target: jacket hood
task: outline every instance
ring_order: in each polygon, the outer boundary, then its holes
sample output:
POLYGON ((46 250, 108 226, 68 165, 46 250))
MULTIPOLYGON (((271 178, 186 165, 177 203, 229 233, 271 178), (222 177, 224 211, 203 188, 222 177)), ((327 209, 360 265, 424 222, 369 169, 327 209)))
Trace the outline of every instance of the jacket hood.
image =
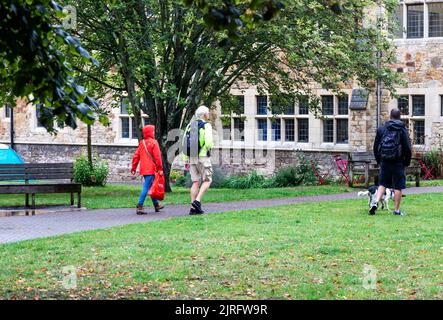
POLYGON ((155 126, 153 125, 147 125, 143 127, 143 133, 144 139, 152 138, 153 140, 155 137, 155 126))
POLYGON ((386 122, 386 128, 390 129, 391 130, 396 130, 398 131, 406 129, 404 122, 400 120, 390 120, 386 122))

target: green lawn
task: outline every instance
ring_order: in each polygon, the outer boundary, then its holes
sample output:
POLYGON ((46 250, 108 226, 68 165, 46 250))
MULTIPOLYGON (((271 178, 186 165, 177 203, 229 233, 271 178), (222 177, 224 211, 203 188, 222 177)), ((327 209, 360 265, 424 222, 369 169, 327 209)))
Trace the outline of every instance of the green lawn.
MULTIPOLYGON (((347 192, 356 192, 359 190, 349 188, 344 185, 339 185, 335 184, 324 186, 302 186, 294 188, 247 189, 242 190, 228 189, 210 189, 204 198, 204 202, 221 202, 236 201, 258 199, 265 199, 291 197, 338 193, 347 192)), ((96 187, 83 187, 82 192, 82 205, 88 209, 109 208, 130 208, 136 205, 141 188, 141 186, 124 186, 108 185, 104 188, 96 187)), ((176 187, 171 194, 166 194, 165 204, 189 204, 189 189, 176 187)), ((69 194, 51 194, 47 195, 36 195, 36 204, 69 204, 70 198, 69 194)), ((0 195, 0 202, 1 206, 24 205, 24 195, 0 195)), ((443 185, 443 180, 437 180, 433 181, 422 181, 423 186, 434 186, 443 185)), ((408 182, 409 187, 413 185, 413 182, 408 182)), ((145 204, 150 204, 147 200, 145 204)))
POLYGON ((408 214, 402 218, 381 211, 375 216, 368 216, 365 199, 359 199, 325 203, 304 204, 193 217, 187 217, 79 233, 0 246, 0 298, 138 298, 197 298, 260 299, 264 298, 291 299, 443 299, 443 244, 442 211, 443 193, 405 197, 404 209, 408 214), (62 271, 65 266, 77 270, 77 289, 65 290, 62 285, 62 271), (376 273, 375 288, 364 288, 365 265, 376 273))
MULTIPOLYGON (((255 199, 265 199, 313 195, 357 191, 344 186, 332 185, 326 186, 308 186, 292 188, 252 189, 239 190, 229 189, 210 189, 204 198, 204 202, 218 202, 237 201, 255 199)), ((141 190, 141 186, 123 186, 109 185, 103 188, 97 187, 82 187, 82 205, 88 209, 109 208, 128 208, 135 207, 141 190)), ((181 188, 174 188, 172 193, 166 194, 165 201, 166 204, 188 204, 190 201, 189 189, 181 188)), ((70 194, 52 194, 48 195, 36 195, 36 204, 69 204, 70 198, 70 194)), ((1 206, 24 205, 24 195, 0 195, 0 202, 1 206)), ((150 201, 146 200, 145 204, 150 206, 150 201)))

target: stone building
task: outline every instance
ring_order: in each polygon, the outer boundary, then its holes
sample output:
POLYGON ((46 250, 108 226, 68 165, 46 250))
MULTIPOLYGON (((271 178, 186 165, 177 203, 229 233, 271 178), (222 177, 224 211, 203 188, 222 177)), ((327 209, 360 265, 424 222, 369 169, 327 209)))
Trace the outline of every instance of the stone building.
MULTIPOLYGON (((216 148, 213 161, 229 172, 243 173, 253 169, 265 174, 271 174, 276 168, 297 162, 297 155, 303 152, 308 158, 317 160, 322 171, 336 173, 333 155, 338 154, 345 155, 350 152, 371 150, 376 130, 376 98, 371 94, 363 108, 354 108, 351 101, 354 88, 344 88, 345 96, 336 96, 326 89, 315 90, 321 101, 324 118, 320 119, 309 113, 304 100, 296 101, 283 115, 270 115, 267 109, 271 97, 259 94, 254 87, 243 85, 230 90, 233 95, 237 95, 244 108, 242 114, 220 115, 220 109, 214 111, 214 120, 216 148)), ((393 41, 397 48, 397 62, 394 66, 407 82, 405 87, 398 88, 399 99, 391 99, 387 93, 383 92, 381 108, 381 122, 385 121, 391 108, 398 106, 403 112, 403 118, 409 128, 415 151, 425 151, 443 147, 443 1, 400 1, 396 15, 403 28, 393 41)), ((38 123, 35 108, 18 101, 14 114, 16 150, 27 161, 71 161, 86 150, 86 128, 81 124, 77 130, 62 129, 57 136, 50 136, 38 123)), ((124 105, 113 107, 109 102, 111 126, 106 128, 95 124, 92 135, 93 150, 102 158, 108 161, 111 169, 110 180, 118 181, 130 179, 129 168, 131 158, 137 144, 131 118, 124 105)), ((10 110, 2 108, 0 112, 0 143, 9 143, 10 110)))

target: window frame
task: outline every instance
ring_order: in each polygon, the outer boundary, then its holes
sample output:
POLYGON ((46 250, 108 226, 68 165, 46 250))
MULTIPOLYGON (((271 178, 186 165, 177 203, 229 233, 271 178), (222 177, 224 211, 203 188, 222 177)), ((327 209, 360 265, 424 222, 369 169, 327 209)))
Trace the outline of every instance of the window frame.
MULTIPOLYGON (((432 19, 431 14, 433 13, 432 6, 441 4, 443 7, 443 1, 431 1, 417 0, 415 1, 407 1, 409 2, 401 1, 398 5, 399 9, 395 12, 398 14, 396 20, 402 25, 399 25, 399 29, 395 33, 391 35, 394 40, 415 41, 423 39, 427 40, 434 39, 443 40, 443 22, 440 22, 441 29, 440 34, 434 35, 435 29, 433 32, 432 19), (411 37, 409 34, 408 25, 409 17, 408 12, 408 8, 413 6, 423 6, 422 23, 422 34, 416 37, 411 37), (400 13, 402 15, 399 17, 400 13)), ((443 21, 443 14, 441 20, 443 21)))
POLYGON ((266 118, 258 118, 256 119, 257 127, 257 141, 262 142, 268 142, 268 119, 266 118), (260 123, 264 123, 265 125, 265 130, 261 129, 260 127, 260 123), (264 130, 261 133, 260 135, 260 130, 264 130))
POLYGON ((309 119, 310 118, 300 117, 296 119, 297 121, 297 143, 309 143, 310 136, 309 132, 310 126, 309 119), (302 121, 307 123, 306 134, 306 139, 303 139, 303 141, 300 137, 300 132, 301 128, 300 127, 300 122, 302 121))
POLYGON ((256 95, 256 115, 265 116, 269 114, 269 108, 268 110, 269 103, 269 99, 267 95, 256 95), (264 107, 262 106, 260 106, 260 99, 264 99, 264 98, 266 99, 265 112, 266 113, 261 113, 260 109, 264 107))
MULTIPOLYGON (((412 144, 418 146, 422 146, 422 147, 426 145, 426 94, 403 94, 399 96, 403 98, 408 98, 408 114, 401 113, 401 119, 405 124, 409 134, 411 136, 412 144), (423 97, 423 103, 424 101, 423 109, 424 113, 421 115, 414 114, 413 105, 413 97, 419 97, 417 96, 423 97), (423 143, 417 143, 416 134, 416 122, 423 122, 423 143)), ((397 107, 399 107, 399 98, 397 98, 397 107)))

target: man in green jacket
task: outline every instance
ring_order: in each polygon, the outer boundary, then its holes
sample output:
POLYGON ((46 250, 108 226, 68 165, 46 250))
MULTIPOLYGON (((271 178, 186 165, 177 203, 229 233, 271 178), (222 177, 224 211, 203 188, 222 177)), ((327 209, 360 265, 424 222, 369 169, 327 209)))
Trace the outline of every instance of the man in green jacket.
POLYGON ((200 106, 195 113, 195 119, 189 123, 185 131, 185 136, 183 141, 184 147, 184 159, 186 162, 186 166, 189 170, 192 182, 191 193, 191 206, 189 214, 192 215, 205 213, 202 209, 201 202, 203 196, 209 188, 212 181, 212 177, 213 171, 210 156, 210 152, 213 147, 213 136, 211 124, 208 122, 210 114, 209 109, 205 106, 200 106), (202 181, 200 186, 200 180, 202 181))

